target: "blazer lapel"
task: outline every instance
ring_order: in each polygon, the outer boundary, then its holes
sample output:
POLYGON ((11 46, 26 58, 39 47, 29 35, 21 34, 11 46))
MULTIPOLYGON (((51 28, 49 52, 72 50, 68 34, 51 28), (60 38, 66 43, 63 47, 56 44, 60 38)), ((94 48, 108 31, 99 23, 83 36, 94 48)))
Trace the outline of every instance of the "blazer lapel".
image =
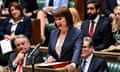
MULTIPOLYGON (((94 64, 95 63, 94 57, 93 56, 90 63, 90 65, 89 65, 88 72, 95 72, 93 71, 93 68, 95 65, 94 64)), ((93 55, 94 56, 94 55, 93 55)))
POLYGON ((17 33, 21 30, 19 29, 23 29, 23 26, 21 22, 17 25, 17 27, 15 33, 17 33))
POLYGON ((57 41, 59 34, 60 30, 57 30, 55 34, 54 32, 54 38, 52 40, 53 47, 52 47, 54 51, 56 56, 58 57, 58 56, 55 50, 57 41))
POLYGON ((100 20, 102 20, 101 15, 97 23, 94 34, 93 38, 95 38, 98 32, 99 31, 101 26, 99 25, 102 25, 102 21, 100 20))
POLYGON ((86 26, 85 24, 86 31, 85 29, 86 33, 85 31, 86 34, 84 34, 88 36, 89 35, 89 31, 90 21, 89 19, 87 22, 86 20, 86 26))
POLYGON ((64 42, 62 48, 61 56, 63 56, 66 51, 67 47, 66 48, 67 44, 68 43, 72 40, 74 33, 74 29, 73 28, 69 30, 64 42))

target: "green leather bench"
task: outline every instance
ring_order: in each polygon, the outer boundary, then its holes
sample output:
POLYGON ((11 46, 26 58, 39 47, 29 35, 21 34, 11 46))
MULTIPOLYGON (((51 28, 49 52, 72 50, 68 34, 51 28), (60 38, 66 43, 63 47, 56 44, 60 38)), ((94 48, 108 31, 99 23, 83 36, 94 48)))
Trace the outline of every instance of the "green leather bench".
POLYGON ((107 62, 108 68, 109 68, 109 72, 120 72, 120 62, 107 62))
MULTIPOLYGON (((38 8, 41 9, 44 7, 45 1, 46 0, 37 0, 38 8)), ((69 7, 74 7, 75 4, 73 0, 70 0, 68 6, 69 7)))

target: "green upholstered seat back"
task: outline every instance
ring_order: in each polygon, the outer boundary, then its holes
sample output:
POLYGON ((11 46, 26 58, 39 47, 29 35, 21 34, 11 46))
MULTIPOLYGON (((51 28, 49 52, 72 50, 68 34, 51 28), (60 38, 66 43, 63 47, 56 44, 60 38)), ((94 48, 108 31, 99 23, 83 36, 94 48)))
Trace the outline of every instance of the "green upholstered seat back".
POLYGON ((43 8, 46 0, 37 0, 38 8, 41 9, 43 8))
POLYGON ((118 62, 107 62, 108 68, 109 68, 109 72, 120 72, 120 63, 118 62))
MULTIPOLYGON (((37 0, 38 8, 41 9, 43 8, 46 0, 37 0)), ((74 7, 75 4, 73 0, 70 0, 68 4, 68 7, 74 7)))

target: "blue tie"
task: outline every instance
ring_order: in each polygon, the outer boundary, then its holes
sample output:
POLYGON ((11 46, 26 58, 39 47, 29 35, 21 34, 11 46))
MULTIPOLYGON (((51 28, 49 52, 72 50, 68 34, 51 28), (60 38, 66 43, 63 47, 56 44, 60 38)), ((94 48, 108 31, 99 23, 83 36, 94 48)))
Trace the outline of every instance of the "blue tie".
POLYGON ((86 60, 83 60, 83 62, 81 66, 81 68, 82 72, 84 72, 86 63, 86 60))

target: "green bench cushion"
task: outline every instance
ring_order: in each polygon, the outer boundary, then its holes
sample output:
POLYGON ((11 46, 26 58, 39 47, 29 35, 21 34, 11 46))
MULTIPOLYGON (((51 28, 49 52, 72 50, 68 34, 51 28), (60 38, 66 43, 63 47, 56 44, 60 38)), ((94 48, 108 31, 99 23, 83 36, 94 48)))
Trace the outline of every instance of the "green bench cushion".
POLYGON ((107 62, 108 68, 109 68, 109 72, 120 72, 120 63, 118 62, 107 62))
MULTIPOLYGON (((37 0, 38 8, 41 9, 43 8, 46 0, 37 0)), ((75 3, 74 1, 70 0, 68 4, 68 7, 74 7, 75 3)))

